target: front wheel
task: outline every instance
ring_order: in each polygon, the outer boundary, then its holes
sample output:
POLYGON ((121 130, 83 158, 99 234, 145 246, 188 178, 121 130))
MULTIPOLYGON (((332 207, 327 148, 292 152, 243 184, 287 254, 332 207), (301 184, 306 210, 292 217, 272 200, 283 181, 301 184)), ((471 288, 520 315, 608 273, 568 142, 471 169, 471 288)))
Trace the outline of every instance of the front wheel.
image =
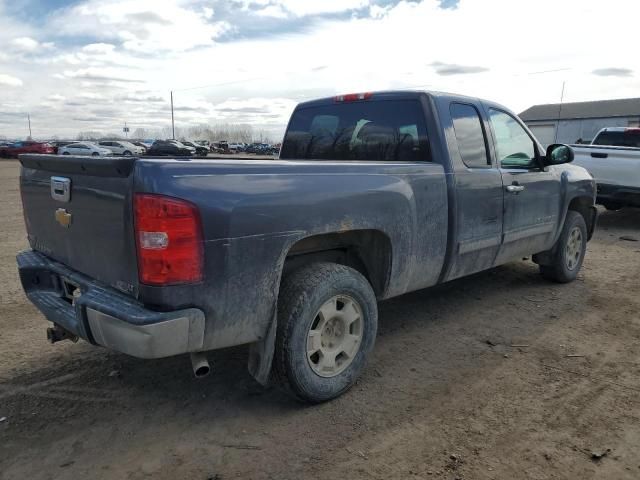
POLYGON ((276 375, 283 385, 299 399, 312 403, 318 403, 335 398, 347 391, 355 382, 364 368, 369 354, 374 346, 377 329, 377 305, 375 295, 367 279, 354 269, 334 263, 314 263, 295 271, 283 279, 278 304, 276 344, 274 367, 276 375))
POLYGON ((563 283, 567 283, 576 279, 585 257, 587 242, 587 228, 584 218, 580 213, 573 211, 568 211, 561 234, 554 248, 555 253, 553 254, 552 261, 547 265, 540 265, 540 271, 543 277, 556 282, 563 283))
POLYGON ((123 154, 125 156, 132 156, 132 152, 127 150, 128 151, 124 151, 123 154))

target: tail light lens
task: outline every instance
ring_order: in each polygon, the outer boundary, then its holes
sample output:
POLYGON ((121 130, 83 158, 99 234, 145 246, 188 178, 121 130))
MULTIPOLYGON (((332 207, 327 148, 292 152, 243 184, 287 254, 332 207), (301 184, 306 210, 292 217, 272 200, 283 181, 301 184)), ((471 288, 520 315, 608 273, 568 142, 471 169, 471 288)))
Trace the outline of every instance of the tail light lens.
POLYGON ((135 194, 134 201, 135 231, 138 257, 139 279, 142 284, 158 286, 200 282, 203 278, 203 243, 202 230, 199 212, 195 205, 187 201, 157 194, 135 194))

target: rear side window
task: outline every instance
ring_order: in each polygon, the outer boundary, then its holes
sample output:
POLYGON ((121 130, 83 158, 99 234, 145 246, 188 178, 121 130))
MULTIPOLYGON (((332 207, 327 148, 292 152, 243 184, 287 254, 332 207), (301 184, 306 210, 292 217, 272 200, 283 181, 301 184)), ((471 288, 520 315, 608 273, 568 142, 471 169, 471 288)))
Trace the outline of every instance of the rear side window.
POLYGON ((299 108, 294 112, 281 149, 280 158, 285 159, 346 160, 391 161, 431 161, 431 157, 422 107, 418 100, 384 100, 380 101, 363 101, 339 103, 299 108))
POLYGON ((594 145, 611 146, 616 146, 640 148, 640 129, 632 129, 634 130, 620 131, 606 131, 599 134, 593 142, 594 145))
POLYGON ((452 117, 454 129, 459 151, 463 161, 466 166, 472 168, 485 168, 490 166, 490 160, 487 151, 485 137, 479 113, 473 106, 465 104, 456 103, 452 103, 450 107, 450 112, 452 117))

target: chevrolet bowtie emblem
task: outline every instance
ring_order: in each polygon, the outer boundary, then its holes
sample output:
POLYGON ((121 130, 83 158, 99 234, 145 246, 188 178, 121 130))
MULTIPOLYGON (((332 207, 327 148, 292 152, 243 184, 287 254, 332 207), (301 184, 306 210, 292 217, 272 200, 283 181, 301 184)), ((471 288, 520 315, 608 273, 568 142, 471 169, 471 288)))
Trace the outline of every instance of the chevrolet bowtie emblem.
POLYGON ((71 225, 72 219, 72 214, 67 212, 67 210, 63 208, 58 208, 55 212, 55 218, 58 223, 62 226, 66 228, 67 228, 71 225))

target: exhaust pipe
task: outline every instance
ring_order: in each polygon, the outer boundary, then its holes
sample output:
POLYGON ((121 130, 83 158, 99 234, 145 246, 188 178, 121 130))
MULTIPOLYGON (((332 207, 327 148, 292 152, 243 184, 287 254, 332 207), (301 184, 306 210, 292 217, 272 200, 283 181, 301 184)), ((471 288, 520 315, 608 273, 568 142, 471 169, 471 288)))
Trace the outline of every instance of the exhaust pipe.
POLYGON ((192 366, 193 371, 196 378, 204 378, 209 374, 211 370, 210 365, 207 359, 205 354, 202 352, 194 352, 190 354, 192 366))
POLYGON ((59 325, 54 323, 53 327, 47 328, 47 337, 48 341, 52 344, 56 343, 60 341, 69 340, 75 343, 78 341, 78 336, 68 331, 59 325))

